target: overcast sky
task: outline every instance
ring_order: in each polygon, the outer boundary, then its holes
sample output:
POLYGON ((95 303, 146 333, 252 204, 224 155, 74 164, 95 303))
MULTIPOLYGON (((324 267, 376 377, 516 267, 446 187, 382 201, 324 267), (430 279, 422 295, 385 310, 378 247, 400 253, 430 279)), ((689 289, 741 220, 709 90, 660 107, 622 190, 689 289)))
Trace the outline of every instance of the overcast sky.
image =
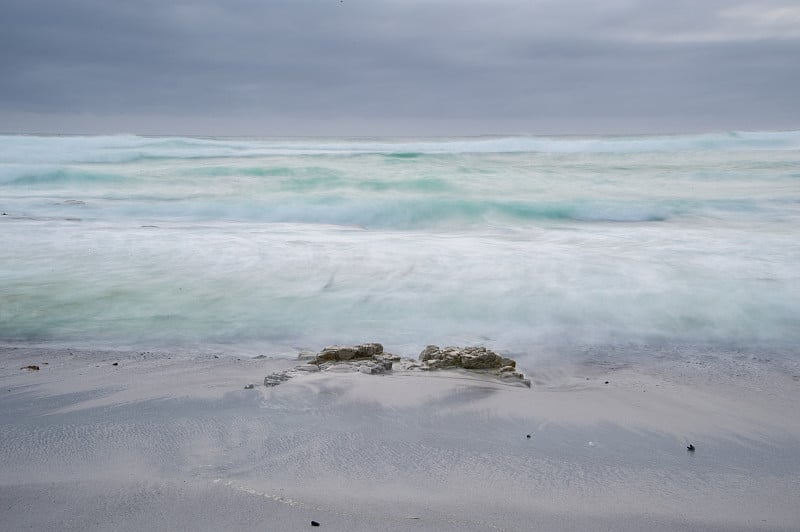
POLYGON ((0 131, 228 135, 378 135, 622 133, 776 129, 800 129, 800 1, 789 0, 281 0, 0 0, 0 131))

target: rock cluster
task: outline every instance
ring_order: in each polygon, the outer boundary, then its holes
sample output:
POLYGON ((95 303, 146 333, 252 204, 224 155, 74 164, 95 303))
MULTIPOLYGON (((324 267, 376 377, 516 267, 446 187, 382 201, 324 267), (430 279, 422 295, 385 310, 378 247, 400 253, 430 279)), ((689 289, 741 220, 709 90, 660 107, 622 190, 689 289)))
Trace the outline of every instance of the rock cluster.
POLYGON ((337 346, 339 345, 325 347, 315 358, 316 363, 328 361, 347 361, 355 359, 371 358, 383 355, 383 346, 379 343, 367 343, 355 346, 337 346))
POLYGON ((290 369, 265 376, 264 385, 268 387, 275 386, 299 374, 313 372, 359 372, 372 375, 385 373, 394 369, 402 371, 430 370, 452 368, 461 368, 469 370, 476 370, 505 379, 511 379, 530 388, 530 381, 516 370, 516 362, 512 359, 503 357, 484 347, 449 347, 441 348, 431 345, 425 348, 419 356, 419 362, 384 352, 382 344, 376 343, 366 343, 353 346, 328 346, 318 353, 301 354, 299 358, 307 362, 290 369))
POLYGON ((512 359, 504 357, 484 347, 447 347, 443 348, 433 345, 428 345, 419 356, 423 370, 453 368, 461 368, 473 370, 493 370, 494 374, 504 379, 517 379, 527 386, 530 387, 530 380, 526 379, 522 373, 516 371, 516 362, 512 359))
POLYGON ((372 375, 385 373, 393 368, 393 363, 401 360, 400 357, 384 352, 381 343, 367 343, 354 346, 328 346, 317 354, 309 353, 301 354, 299 358, 307 362, 291 369, 267 375, 264 380, 264 386, 269 387, 276 386, 285 381, 300 374, 324 371, 329 372, 359 372, 372 375))
POLYGON ((349 362, 348 367, 366 374, 380 374, 392 369, 394 361, 399 361, 400 357, 384 352, 382 344, 378 343, 368 343, 355 346, 328 346, 315 356, 314 363, 323 371, 330 369, 338 362, 349 362))
POLYGON ((505 367, 516 368, 516 362, 512 359, 503 357, 484 347, 450 347, 440 348, 434 345, 429 345, 420 353, 419 360, 426 363, 429 368, 460 367, 467 369, 496 369, 505 367))

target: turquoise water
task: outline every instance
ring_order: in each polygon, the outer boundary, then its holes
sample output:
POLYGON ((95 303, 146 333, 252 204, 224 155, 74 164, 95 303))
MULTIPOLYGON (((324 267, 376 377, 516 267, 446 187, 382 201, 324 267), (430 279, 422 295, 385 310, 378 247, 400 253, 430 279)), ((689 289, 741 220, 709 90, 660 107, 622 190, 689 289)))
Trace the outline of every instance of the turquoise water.
POLYGON ((0 340, 96 346, 204 347, 276 352, 375 339, 405 354, 429 343, 485 344, 501 350, 530 353, 564 344, 683 342, 732 346, 775 345, 793 350, 800 337, 800 132, 620 137, 499 137, 428 139, 256 139, 0 136, 0 340))

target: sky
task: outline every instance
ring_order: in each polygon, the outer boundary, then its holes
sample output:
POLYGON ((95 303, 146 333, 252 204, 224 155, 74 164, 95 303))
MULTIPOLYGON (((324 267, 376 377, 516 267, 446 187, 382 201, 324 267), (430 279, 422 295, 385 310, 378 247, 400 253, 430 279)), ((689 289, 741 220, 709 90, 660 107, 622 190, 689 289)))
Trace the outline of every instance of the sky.
POLYGON ((130 133, 160 135, 430 135, 656 133, 743 130, 800 129, 800 2, 793 0, 235 0, 0 0, 0 131, 7 133, 130 133))

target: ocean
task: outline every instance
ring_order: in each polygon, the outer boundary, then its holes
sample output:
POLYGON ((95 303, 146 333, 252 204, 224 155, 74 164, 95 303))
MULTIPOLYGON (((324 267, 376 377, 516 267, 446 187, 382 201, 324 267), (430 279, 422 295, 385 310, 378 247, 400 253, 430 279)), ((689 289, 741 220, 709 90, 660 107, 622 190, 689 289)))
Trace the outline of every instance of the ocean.
POLYGON ((179 349, 279 355, 336 343, 380 342, 398 354, 415 355, 424 345, 481 345, 523 357, 537 357, 586 346, 702 345, 738 349, 769 348, 792 354, 800 344, 800 131, 647 136, 412 138, 216 138, 116 136, 0 136, 0 342, 63 346, 179 349))

